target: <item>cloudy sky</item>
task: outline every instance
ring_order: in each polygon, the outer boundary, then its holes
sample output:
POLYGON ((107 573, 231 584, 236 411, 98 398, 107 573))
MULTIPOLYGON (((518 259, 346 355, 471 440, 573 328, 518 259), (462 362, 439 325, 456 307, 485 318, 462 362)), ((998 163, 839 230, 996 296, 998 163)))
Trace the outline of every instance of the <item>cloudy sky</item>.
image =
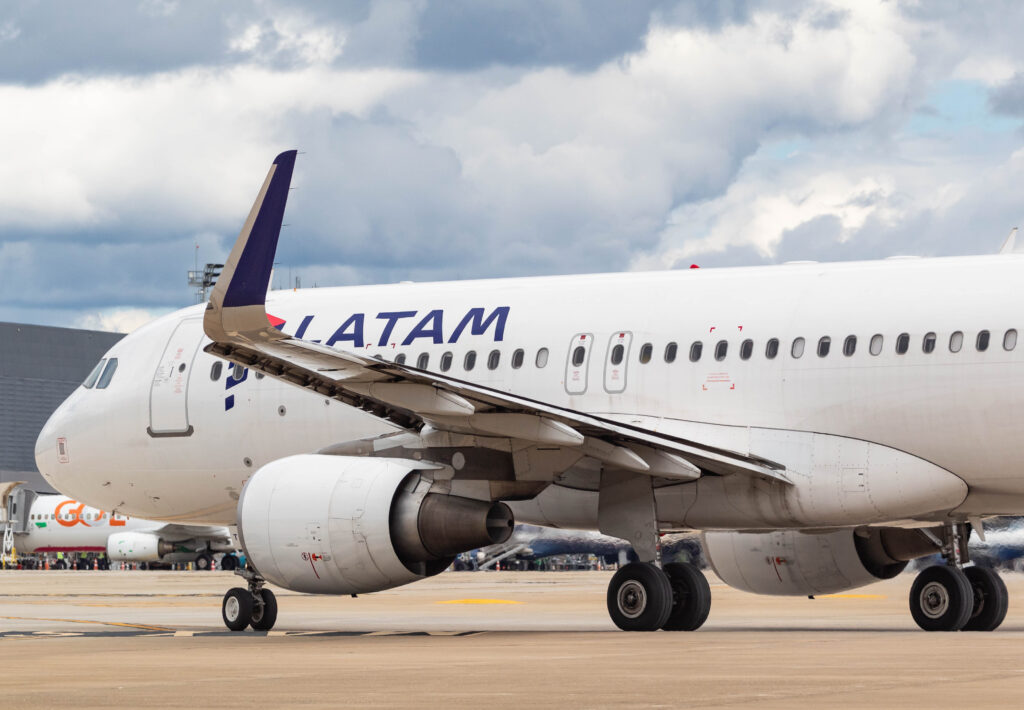
POLYGON ((200 262, 224 260, 274 155, 291 147, 301 149, 279 254, 278 284, 300 275, 304 286, 585 272, 765 264, 797 259, 846 260, 903 254, 944 255, 994 252, 1024 214, 1024 3, 955 1, 591 0, 371 0, 334 3, 265 0, 92 2, 11 0, 0 12, 0 320, 124 330, 195 300, 185 278, 197 255, 200 262))

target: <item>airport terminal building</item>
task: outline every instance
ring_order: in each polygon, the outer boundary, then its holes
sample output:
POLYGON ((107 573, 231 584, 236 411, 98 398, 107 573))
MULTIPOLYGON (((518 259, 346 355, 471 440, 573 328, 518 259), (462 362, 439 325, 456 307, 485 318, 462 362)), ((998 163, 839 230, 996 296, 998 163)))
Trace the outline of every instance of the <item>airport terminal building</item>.
POLYGON ((34 446, 38 434, 48 417, 86 377, 99 359, 123 334, 13 323, 0 323, 0 482, 27 481, 30 488, 42 492, 53 492, 40 475, 35 465, 34 446))

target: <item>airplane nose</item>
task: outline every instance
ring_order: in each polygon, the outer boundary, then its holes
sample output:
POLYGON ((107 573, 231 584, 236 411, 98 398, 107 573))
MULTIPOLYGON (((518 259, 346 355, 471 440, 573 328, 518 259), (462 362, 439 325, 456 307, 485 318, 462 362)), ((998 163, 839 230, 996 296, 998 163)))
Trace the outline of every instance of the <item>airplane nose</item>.
POLYGON ((59 484, 65 469, 70 468, 70 461, 67 437, 64 427, 67 418, 66 413, 68 405, 66 401, 60 405, 48 419, 42 428, 37 438, 35 446, 35 458, 37 467, 45 480, 57 490, 61 490, 59 484))

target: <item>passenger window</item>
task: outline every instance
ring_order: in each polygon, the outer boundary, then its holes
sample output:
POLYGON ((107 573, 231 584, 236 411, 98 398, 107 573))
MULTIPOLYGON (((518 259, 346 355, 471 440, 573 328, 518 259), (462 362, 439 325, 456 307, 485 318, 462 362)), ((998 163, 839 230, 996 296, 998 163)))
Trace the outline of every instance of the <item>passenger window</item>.
POLYGON ((494 370, 498 367, 500 360, 500 350, 492 350, 488 357, 487 366, 489 370, 494 370))
POLYGON ((819 342, 817 348, 817 353, 819 357, 824 357, 828 355, 830 351, 831 338, 828 336, 824 336, 819 339, 819 342))
POLYGON ((979 331, 976 341, 976 347, 978 351, 983 352, 987 350, 990 338, 990 334, 988 330, 979 331))
POLYGON ((930 332, 924 335, 922 346, 923 353, 929 354, 934 351, 936 344, 937 337, 934 332, 930 332))
POLYGON ((909 348, 910 336, 906 333, 902 333, 897 337, 896 346, 896 353, 901 355, 906 353, 909 348))
POLYGON ((724 360, 727 354, 728 342, 723 340, 717 342, 716 344, 714 353, 714 357, 716 361, 720 361, 724 360))
POLYGON ((535 362, 535 364, 538 369, 543 368, 547 365, 549 356, 549 352, 547 348, 540 348, 537 352, 535 362))
POLYGON ((794 359, 802 357, 805 347, 805 339, 802 337, 797 337, 793 342, 791 348, 791 354, 794 359))
POLYGON ((666 363, 672 363, 676 359, 678 346, 676 342, 671 342, 666 345, 664 355, 664 359, 666 363))
POLYGON ((610 359, 611 365, 618 365, 622 362, 624 355, 624 346, 621 344, 617 344, 613 347, 610 359))
POLYGON ((99 361, 83 383, 84 388, 92 388, 100 374, 106 362, 105 358, 99 361))
POLYGON ((751 357, 753 349, 753 341, 749 339, 742 341, 740 348, 740 358, 743 360, 747 360, 751 357))
POLYGON ((702 341, 694 341, 691 345, 689 356, 690 362, 696 362, 700 360, 702 353, 702 341))
POLYGON ((871 355, 876 356, 880 354, 883 348, 884 338, 882 334, 875 334, 871 339, 869 345, 869 351, 871 355))
POLYGON ((110 358, 108 361, 106 366, 96 385, 96 389, 105 389, 110 383, 116 371, 118 363, 117 358, 110 358))
POLYGON ((850 335, 844 340, 843 349, 843 354, 848 357, 853 355, 856 351, 857 339, 855 335, 850 335))
POLYGON ((394 362, 401 365, 406 363, 406 355, 403 353, 399 353, 395 358, 394 362))
POLYGON ((651 359, 653 351, 653 345, 650 343, 646 343, 640 348, 639 359, 640 363, 643 364, 649 363, 651 359))
POLYGON ((213 381, 218 381, 222 375, 223 367, 223 363, 220 361, 215 361, 211 367, 210 378, 213 381))
POLYGON ((511 363, 512 369, 517 369, 521 368, 524 362, 524 357, 525 353, 523 349, 516 349, 513 353, 511 363))
POLYGON ((467 352, 464 358, 464 368, 466 371, 470 371, 474 369, 476 360, 476 352, 471 350, 467 352))
POLYGON ((245 368, 240 364, 235 364, 233 367, 233 378, 239 382, 243 379, 245 372, 245 368))
POLYGON ((575 367, 579 367, 583 362, 585 358, 586 353, 586 349, 582 346, 577 346, 573 351, 571 359, 572 365, 575 367))
POLYGON ((450 370, 453 360, 453 355, 450 351, 442 354, 440 361, 440 369, 442 372, 446 372, 450 370))
POLYGON ((964 337, 962 331, 955 331, 950 335, 949 348, 950 352, 957 353, 962 349, 963 341, 964 337))
POLYGON ((1007 351, 1013 351, 1017 342, 1017 331, 1014 329, 1010 329, 1005 332, 1003 342, 1003 348, 1007 351))
POLYGON ((779 340, 776 338, 770 338, 766 344, 765 355, 767 359, 773 359, 777 356, 779 347, 779 340))
POLYGON ((423 370, 427 370, 429 363, 429 353, 424 352, 420 354, 417 360, 417 368, 423 370))

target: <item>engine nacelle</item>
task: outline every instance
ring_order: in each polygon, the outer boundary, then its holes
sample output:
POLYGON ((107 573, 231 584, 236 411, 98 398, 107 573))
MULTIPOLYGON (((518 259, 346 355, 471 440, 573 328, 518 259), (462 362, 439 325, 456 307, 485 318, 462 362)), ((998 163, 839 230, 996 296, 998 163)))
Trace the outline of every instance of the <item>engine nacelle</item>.
POLYGON ((429 492, 431 482, 421 476, 418 462, 399 459, 316 455, 300 455, 280 459, 261 468, 244 486, 238 505, 238 532, 249 561, 267 581, 289 589, 308 593, 343 594, 368 593, 403 585, 443 571, 458 553, 508 540, 515 522, 507 505, 429 492))
POLYGON ((160 560, 163 556, 173 551, 174 545, 163 540, 157 534, 146 532, 124 532, 110 535, 107 541, 107 555, 109 559, 117 561, 148 562, 160 560))
POLYGON ((910 560, 938 552, 935 544, 921 530, 894 528, 859 528, 816 534, 793 531, 779 531, 768 533, 708 532, 703 535, 704 550, 710 564, 719 577, 731 587, 759 594, 801 596, 841 592, 899 575, 910 560))

